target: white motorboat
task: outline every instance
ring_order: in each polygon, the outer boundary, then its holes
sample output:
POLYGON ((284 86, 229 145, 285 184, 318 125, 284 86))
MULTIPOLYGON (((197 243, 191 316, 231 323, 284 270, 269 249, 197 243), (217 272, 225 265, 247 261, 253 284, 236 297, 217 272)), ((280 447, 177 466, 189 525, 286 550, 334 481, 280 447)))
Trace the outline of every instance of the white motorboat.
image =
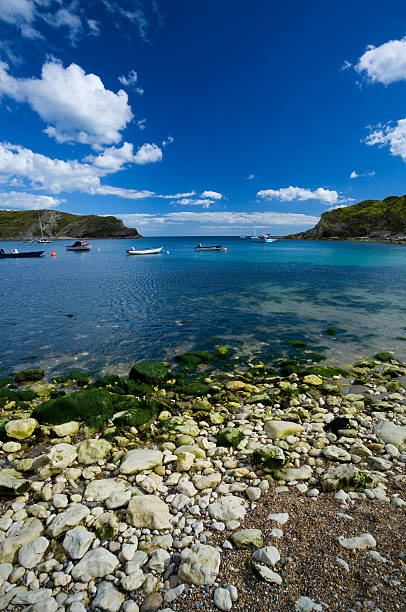
POLYGON ((92 244, 85 240, 77 240, 73 245, 69 245, 65 247, 67 251, 82 252, 90 251, 92 244))
POLYGON ((163 246, 161 246, 157 248, 147 249, 136 249, 132 246, 131 249, 127 249, 126 252, 129 255, 149 255, 158 254, 162 252, 163 248, 163 246))

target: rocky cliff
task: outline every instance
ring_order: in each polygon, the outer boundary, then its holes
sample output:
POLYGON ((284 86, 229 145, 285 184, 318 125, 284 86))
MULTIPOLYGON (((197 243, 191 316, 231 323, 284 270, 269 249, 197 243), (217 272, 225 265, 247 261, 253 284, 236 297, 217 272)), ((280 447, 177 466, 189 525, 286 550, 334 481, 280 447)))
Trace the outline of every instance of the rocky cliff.
POLYGON ((402 241, 406 239, 406 195, 402 196, 390 196, 382 200, 366 200, 356 204, 339 208, 323 213, 319 222, 314 228, 298 234, 287 236, 287 238, 320 240, 321 239, 363 239, 370 240, 385 239, 402 241))
MULTIPOLYGON (((126 227, 122 221, 114 216, 78 215, 51 210, 39 210, 44 237, 55 239, 62 238, 143 238, 136 229, 126 227)), ((41 235, 38 211, 0 211, 0 240, 27 240, 40 237, 41 235)))

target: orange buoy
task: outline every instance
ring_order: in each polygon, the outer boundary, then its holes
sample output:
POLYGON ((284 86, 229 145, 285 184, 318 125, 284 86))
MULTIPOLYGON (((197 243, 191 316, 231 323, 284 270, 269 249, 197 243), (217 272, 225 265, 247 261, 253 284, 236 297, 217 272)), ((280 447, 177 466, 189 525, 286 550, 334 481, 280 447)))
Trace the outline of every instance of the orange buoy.
POLYGON ((51 252, 51 257, 56 257, 56 253, 55 252, 51 252))
POLYGON ((227 248, 223 248, 223 251, 226 252, 227 252, 227 248))

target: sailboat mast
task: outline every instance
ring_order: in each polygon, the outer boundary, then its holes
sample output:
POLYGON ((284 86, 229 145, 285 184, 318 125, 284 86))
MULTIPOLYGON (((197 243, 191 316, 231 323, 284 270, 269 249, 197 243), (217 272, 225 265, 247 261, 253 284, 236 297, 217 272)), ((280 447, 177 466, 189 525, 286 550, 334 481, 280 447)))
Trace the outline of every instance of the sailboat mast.
POLYGON ((40 228, 41 235, 41 239, 43 239, 43 230, 41 220, 40 213, 38 209, 38 216, 40 228))

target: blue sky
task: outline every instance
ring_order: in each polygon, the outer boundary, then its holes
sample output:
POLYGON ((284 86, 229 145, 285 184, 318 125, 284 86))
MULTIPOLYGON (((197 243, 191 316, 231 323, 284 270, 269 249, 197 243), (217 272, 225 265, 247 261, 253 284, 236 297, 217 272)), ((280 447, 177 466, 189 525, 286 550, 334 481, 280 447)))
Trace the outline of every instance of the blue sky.
POLYGON ((313 226, 324 211, 366 199, 405 193, 406 131, 406 8, 403 2, 389 0, 383 5, 374 0, 353 2, 240 0, 0 0, 0 209, 51 208, 81 214, 116 214, 145 235, 250 234, 255 226, 275 234, 296 232, 313 226))

